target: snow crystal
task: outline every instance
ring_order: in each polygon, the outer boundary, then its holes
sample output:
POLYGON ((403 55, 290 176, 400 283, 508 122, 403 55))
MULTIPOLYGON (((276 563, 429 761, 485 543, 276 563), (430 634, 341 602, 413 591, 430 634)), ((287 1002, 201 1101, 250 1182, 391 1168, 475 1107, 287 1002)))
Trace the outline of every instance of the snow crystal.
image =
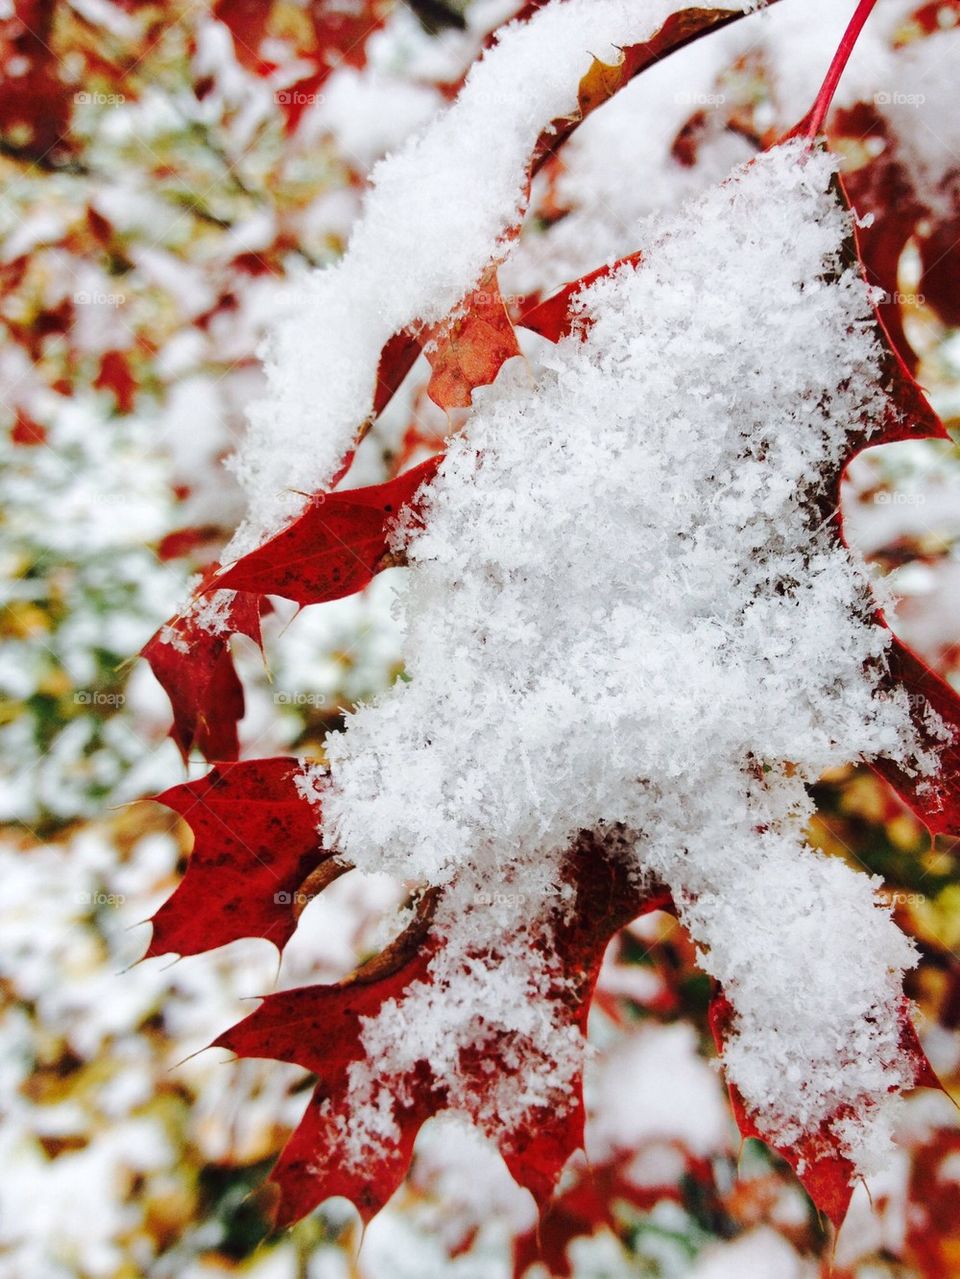
POLYGON ((446 892, 432 921, 433 928, 451 938, 431 962, 429 979, 411 982, 401 997, 386 1001, 375 1015, 361 1019, 363 1055, 349 1066, 350 1123, 341 1122, 341 1148, 347 1158, 359 1167, 395 1137, 394 1105, 412 1103, 402 1080, 415 1078, 418 1062, 429 1062, 433 1077, 444 1082, 446 1109, 453 1114, 466 1113, 481 1130, 494 1138, 519 1131, 534 1113, 563 1114, 576 1104, 585 1054, 584 1040, 556 995, 569 987, 561 956, 547 944, 536 925, 543 911, 531 909, 523 894, 481 892, 481 877, 466 873, 446 892), (477 1075, 462 1071, 462 1060, 479 1052, 480 1060, 495 1061, 497 1068, 477 1075), (524 928, 522 914, 529 914, 531 928, 524 928))
POLYGON ((578 83, 594 56, 617 61, 617 47, 650 38, 674 8, 670 0, 649 0, 640 7, 627 0, 565 0, 542 9, 531 21, 506 27, 494 52, 475 64, 457 101, 401 149, 374 168, 370 193, 343 260, 312 277, 289 314, 277 323, 265 352, 271 394, 250 411, 250 434, 237 462, 237 474, 251 496, 248 518, 235 537, 230 553, 240 555, 298 511, 303 500, 295 490, 316 490, 329 482, 371 406, 380 352, 392 335, 415 321, 437 322, 474 286, 521 214, 528 163, 539 134, 555 119, 575 112, 578 83))
POLYGON ((236 595, 235 591, 217 590, 208 593, 194 600, 189 609, 190 620, 199 628, 212 635, 217 636, 231 633, 230 614, 236 595))
MULTIPOLYGON (((668 884, 708 972, 720 981, 736 1012, 725 1056, 728 1073, 774 1140, 791 1141, 850 1110, 833 1131, 862 1169, 876 1167, 890 1138, 892 1092, 913 1080, 899 1043, 899 991, 914 950, 876 898, 876 882, 808 848, 803 831, 813 809, 805 786, 830 767, 883 754, 926 773, 936 760, 918 756, 905 695, 878 694, 888 633, 873 623, 865 567, 827 531, 823 474, 837 468, 850 431, 877 425, 885 408, 867 288, 840 255, 850 222, 831 193, 832 161, 792 145, 763 155, 681 210, 635 227, 644 261, 599 281, 581 295, 585 329, 543 354, 533 395, 526 369, 482 393, 464 434, 453 441, 430 496, 426 529, 409 531, 406 664, 411 679, 349 717, 346 731, 327 740, 332 775, 324 787, 325 840, 358 867, 447 886, 437 928, 448 936, 433 979, 367 1025, 370 1059, 400 1070, 406 1053, 446 1071, 480 1024, 522 1034, 532 1058, 559 1062, 546 1084, 563 1092, 579 1059, 558 1025, 530 1025, 538 981, 523 929, 556 905, 564 851, 580 830, 633 830, 635 864, 668 884), (485 946, 495 957, 479 981, 471 962, 485 946), (502 890, 481 909, 466 909, 482 888, 502 890), (521 941, 507 947, 511 911, 521 941)), ((508 1127, 519 1114, 517 1096, 503 1099, 508 1127)))
POLYGON ((326 784, 326 772, 319 766, 307 760, 300 760, 301 771, 294 776, 294 785, 299 795, 305 800, 319 809, 326 784))

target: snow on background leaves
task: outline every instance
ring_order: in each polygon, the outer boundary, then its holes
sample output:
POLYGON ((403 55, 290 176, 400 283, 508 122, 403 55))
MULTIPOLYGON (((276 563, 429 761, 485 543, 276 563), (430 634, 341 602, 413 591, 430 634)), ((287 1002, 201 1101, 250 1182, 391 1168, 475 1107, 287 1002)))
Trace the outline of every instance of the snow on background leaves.
MULTIPOLYGON (((6 1109, 3 1230, 12 1274, 350 1274, 352 1215, 333 1206, 254 1256, 262 1225, 253 1190, 303 1105, 301 1073, 270 1063, 219 1064, 213 1052, 176 1065, 245 1012, 241 999, 273 987, 276 961, 261 943, 243 943, 168 968, 157 959, 119 976, 144 948, 142 921, 170 892, 185 838, 165 813, 111 806, 181 780, 164 701, 145 669, 121 664, 178 605, 188 578, 217 553, 244 509, 220 458, 237 445, 247 404, 263 394, 255 351, 268 319, 283 312, 309 265, 335 259, 358 213, 369 166, 438 111, 480 40, 510 6, 473 4, 470 32, 429 36, 403 7, 366 41, 367 65, 336 70, 319 89, 300 88, 298 8, 277 3, 267 66, 253 67, 227 28, 231 5, 172 17, 163 6, 58 6, 43 46, 16 45, 48 120, 63 119, 62 138, 37 137, 0 95, 4 180, 2 219, 5 600, 2 676, 5 838, 0 953, 7 997, 0 1040, 6 1109), (290 122, 293 93, 316 99, 290 122)), ((735 1179, 736 1144, 706 1052, 704 987, 690 946, 666 916, 637 923, 613 948, 601 980, 588 1085, 588 1152, 604 1186, 615 1187, 624 1242, 595 1226, 585 1176, 572 1172, 569 1205, 575 1274, 635 1273, 639 1258, 662 1275, 812 1274, 824 1238, 793 1181, 752 1147, 735 1179)), ((643 77, 590 119, 535 182, 531 223, 501 274, 509 297, 552 286, 653 241, 663 223, 641 221, 722 179, 768 129, 790 125, 809 103, 844 18, 835 5, 786 1, 702 42, 643 77)), ((658 473, 647 456, 643 492, 627 492, 616 453, 633 445, 611 405, 564 386, 573 362, 597 360, 592 346, 546 356, 556 416, 522 426, 549 436, 511 515, 548 523, 509 542, 521 561, 550 536, 548 496, 568 475, 570 504, 587 518, 616 507, 628 522, 651 496, 702 530, 700 550, 662 570, 662 582, 619 620, 619 654, 628 663, 639 623, 683 646, 695 595, 663 605, 681 566, 707 599, 716 589, 718 511, 701 507, 697 482, 713 464, 706 433, 669 435, 678 463, 658 473), (578 473, 562 466, 576 438, 578 473)), ((858 922, 866 907, 841 859, 882 872, 896 916, 922 947, 913 988, 928 1014, 926 1050, 948 1081, 955 1076, 958 918, 953 855, 946 843, 928 855, 917 827, 873 780, 847 768, 822 778, 808 838, 834 856, 822 872, 858 922)), ((401 574, 382 575, 364 596, 270 621, 271 685, 251 648, 239 654, 250 699, 242 733, 246 753, 317 752, 322 736, 359 697, 390 688, 400 669, 400 625, 392 605, 401 574)), ((411 1181, 369 1230, 359 1264, 362 1275, 507 1275, 533 1224, 530 1203, 479 1139, 444 1121, 423 1131, 411 1181)), ((853 468, 847 504, 855 542, 907 597, 899 610, 904 635, 944 672, 957 665, 957 470, 951 446, 909 444, 863 455, 853 468)), ((853 1273, 893 1273, 891 1256, 919 1275, 946 1275, 956 1191, 950 1161, 960 1144, 945 1098, 913 1100, 900 1121, 900 1161, 872 1183, 876 1213, 858 1191, 837 1259, 853 1273)), ((848 101, 868 100, 892 123, 921 200, 946 216, 954 210, 950 85, 958 51, 947 5, 934 34, 893 49, 911 5, 881 2, 844 85, 848 101)), ((813 775, 895 734, 898 707, 881 705, 868 741, 842 736, 864 720, 867 692, 853 677, 831 702, 819 696, 821 635, 804 632, 813 657, 787 690, 770 681, 790 718, 767 720, 745 694, 743 723, 710 722, 712 669, 699 646, 670 691, 689 698, 689 721, 672 743, 679 763, 707 730, 813 775), (810 757, 797 758, 796 715, 830 706, 840 750, 805 737, 810 757)), ((347 876, 309 907, 281 968, 280 986, 339 976, 396 931, 397 885, 347 876)), ((619 735, 655 732, 642 678, 667 678, 635 663, 633 713, 611 700, 557 709, 545 698, 541 737, 523 744, 545 803, 566 780, 547 749, 557 713, 576 725, 567 751, 605 730, 611 751, 574 801, 593 813, 623 791, 619 735)), ((900 273, 905 323, 947 419, 954 413, 960 354, 940 316, 924 302, 913 244, 900 273)), ((362 449, 350 483, 376 482, 447 430, 443 414, 405 394, 362 449)), ((434 530, 414 547, 421 562, 405 608, 422 663, 482 601, 467 599, 431 638, 422 614, 447 574, 434 530)), ((732 385, 729 336, 743 331, 730 302, 712 331, 697 298, 697 326, 682 333, 709 386, 732 385)), ((518 366, 484 401, 472 431, 490 429, 492 482, 526 443, 506 429, 518 366)), ((590 548, 583 614, 630 569, 623 538, 590 548)), ((524 672, 523 594, 490 583, 491 622, 515 624, 493 637, 524 672)), ((445 691, 504 733, 500 684, 464 669, 445 691)), ((571 683, 596 679, 596 654, 559 626, 543 656, 571 683)), ((792 866, 808 810, 796 780, 777 778, 776 804, 792 866)), ((421 227, 439 314, 445 252, 459 271, 472 246, 421 227)), ((845 615, 856 578, 826 550, 814 589, 845 615)), ((508 226, 520 177, 505 140, 495 208, 481 234, 508 226)), ((657 325, 625 278, 596 288, 596 312, 639 306, 657 352, 657 325)), ((421 306, 397 257, 367 269, 385 272, 398 316, 421 306)), ((443 488, 437 503, 483 557, 487 530, 443 488)), ((771 288, 787 265, 766 222, 753 266, 771 288)), ((711 961, 735 973, 748 940, 749 914, 711 961)), ((386 696, 431 710, 431 685, 422 672, 386 696)), ((560 559, 537 590, 563 592, 584 567, 560 559)), ((327 352, 306 349, 303 372, 319 401, 327 352)), ((444 156, 468 200, 478 156, 444 156)), ((770 334, 768 374, 793 370, 783 338, 770 334)), ((454 807, 489 806, 464 769, 454 807)), ((518 58, 531 78, 554 73, 518 40, 518 58)), ((497 815, 502 839, 522 830, 520 806, 497 815)), ((762 653, 772 641, 770 602, 751 639, 762 653)), ((788 490, 768 498, 770 522, 794 511, 788 490)), ((509 916, 521 890, 506 883, 494 910, 509 916)), ((362 765, 364 710, 346 738, 362 765)), ((864 633, 850 629, 847 663, 855 671, 864 633)), ((857 943, 852 932, 828 939, 831 956, 857 943)), ((761 859, 747 856, 737 873, 756 882, 761 859)), ((627 39, 637 6, 615 4, 627 39)), ((459 444, 450 468, 472 466, 471 448, 459 444)), ((690 825, 708 799, 691 787, 690 825)), ((892 967, 913 958, 888 941, 892 967)), ((746 501, 731 480, 722 501, 746 501)))
MULTIPOLYGON (((617 822, 634 832, 637 866, 665 883, 741 1020, 727 1057, 731 1078, 785 1145, 851 1106, 846 1139, 867 1171, 881 1162, 884 1142, 872 1112, 913 1075, 898 1046, 896 987, 914 956, 904 936, 874 909, 869 880, 809 854, 803 832, 813 809, 803 784, 848 761, 888 754, 926 773, 936 759, 917 757, 906 694, 876 696, 885 635, 870 619, 865 575, 834 542, 818 513, 820 472, 841 457, 846 436, 862 420, 878 426, 884 410, 866 285, 853 267, 838 274, 847 222, 830 189, 831 165, 793 145, 764 155, 677 214, 636 227, 645 260, 593 284, 577 303, 590 329, 542 355, 533 395, 524 372, 501 378, 450 448, 408 551, 412 569, 404 603, 408 682, 348 718, 345 734, 328 742, 332 778, 324 796, 324 833, 351 864, 436 883, 456 877, 448 930, 453 944, 490 946, 560 890, 559 859, 579 831, 617 822), (470 910, 471 897, 491 882, 518 896, 516 919, 470 910), (763 342, 737 341, 754 325, 763 342)), ((459 990, 444 982, 428 1008, 420 998, 407 1015, 414 1028, 440 1020, 459 990)), ((486 1017, 510 1022, 512 997, 506 985, 503 1008, 490 990, 486 1017)), ((370 1059, 390 1062, 389 1032, 370 1059)))

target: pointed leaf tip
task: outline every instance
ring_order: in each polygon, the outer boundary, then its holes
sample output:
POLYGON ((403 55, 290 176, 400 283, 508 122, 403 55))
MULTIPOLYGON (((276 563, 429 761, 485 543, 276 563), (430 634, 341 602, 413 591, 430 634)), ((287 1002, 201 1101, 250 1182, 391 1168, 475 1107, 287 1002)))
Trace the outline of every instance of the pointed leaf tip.
POLYGON ((172 788, 155 798, 187 821, 194 834, 194 846, 183 880, 153 918, 153 934, 146 956, 170 953, 195 954, 243 937, 263 937, 282 949, 295 929, 308 877, 332 856, 323 848, 318 831, 319 811, 298 784, 304 769, 298 760, 284 757, 215 765, 205 777, 172 788))

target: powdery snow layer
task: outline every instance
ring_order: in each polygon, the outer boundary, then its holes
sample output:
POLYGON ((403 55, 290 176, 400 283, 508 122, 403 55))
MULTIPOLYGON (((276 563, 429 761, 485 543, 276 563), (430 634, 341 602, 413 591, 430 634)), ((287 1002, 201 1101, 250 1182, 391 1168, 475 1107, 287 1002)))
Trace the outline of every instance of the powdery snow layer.
MULTIPOLYGON (((506 294, 548 292, 636 249, 633 235, 637 218, 681 203, 704 190, 753 153, 754 144, 722 123, 731 107, 729 70, 741 60, 741 75, 749 79, 750 69, 764 67, 775 92, 757 111, 756 125, 785 135, 809 110, 854 7, 836 0, 791 0, 779 3, 692 44, 640 76, 588 119, 564 147, 562 167, 549 177, 550 204, 568 211, 545 227, 526 222, 524 234, 499 277, 506 294), (692 122, 696 162, 678 158, 673 145, 692 122)), ((913 173, 923 192, 932 191, 954 164, 948 146, 931 130, 930 121, 949 118, 955 59, 949 33, 894 51, 894 38, 916 7, 914 0, 886 0, 873 11, 841 79, 836 102, 848 106, 858 101, 870 102, 893 122, 895 135, 912 140, 902 159, 914 172, 913 155, 924 157, 925 173, 913 173)), ((937 208, 950 199, 950 189, 941 189, 937 208)))
POLYGON ((875 696, 888 635, 871 623, 865 569, 823 529, 821 475, 837 466, 849 432, 883 411, 867 286, 839 260, 849 221, 830 193, 831 161, 793 146, 767 153, 677 213, 649 220, 637 230, 645 261, 594 284, 581 298, 593 326, 543 354, 533 391, 525 368, 482 394, 464 435, 453 440, 430 499, 425 530, 410 534, 406 661, 411 680, 349 717, 347 732, 330 737, 325 838, 357 866, 447 885, 439 920, 450 941, 437 982, 370 1024, 364 1040, 379 1068, 388 1072, 419 1051, 443 1065, 442 1020, 454 1017, 453 1036, 501 1025, 560 1066, 545 1086, 562 1096, 577 1062, 555 1025, 516 1027, 518 989, 487 974, 483 997, 457 971, 457 956, 506 952, 513 927, 532 999, 545 975, 530 970, 525 923, 557 901, 562 853, 578 830, 626 830, 638 870, 667 882, 710 974, 720 980, 738 1015, 726 1054, 728 1072, 773 1140, 792 1142, 846 1109, 851 1117, 833 1129, 863 1170, 877 1165, 889 1143, 891 1091, 913 1080, 897 1039, 902 971, 914 963, 913 948, 875 898, 876 882, 810 850, 803 833, 812 808, 805 787, 829 767, 880 754, 929 771, 935 761, 916 758, 906 697, 875 696))
POLYGON ((670 0, 564 0, 546 7, 527 23, 508 26, 493 53, 475 64, 457 101, 432 124, 374 170, 370 192, 344 258, 335 266, 314 275, 292 313, 277 324, 265 351, 270 395, 250 411, 250 435, 237 461, 237 474, 251 497, 248 518, 235 537, 230 554, 241 555, 297 512, 303 500, 294 489, 312 491, 328 484, 371 407, 380 352, 392 335, 415 321, 439 321, 476 284, 504 236, 520 217, 530 156, 540 134, 553 120, 576 111, 578 83, 594 56, 616 61, 618 47, 650 38, 675 8, 670 0))

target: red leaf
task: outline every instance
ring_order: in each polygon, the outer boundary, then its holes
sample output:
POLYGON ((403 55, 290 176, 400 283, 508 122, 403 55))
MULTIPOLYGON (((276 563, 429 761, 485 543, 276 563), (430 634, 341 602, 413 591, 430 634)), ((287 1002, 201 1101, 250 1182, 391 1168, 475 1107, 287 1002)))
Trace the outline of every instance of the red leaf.
POLYGON ((22 409, 18 409, 15 423, 11 431, 11 441, 19 446, 34 447, 46 443, 47 435, 46 428, 29 417, 22 409))
POLYGON ((836 111, 831 119, 830 139, 841 145, 851 140, 859 150, 873 144, 877 148, 860 167, 846 167, 842 179, 847 199, 861 220, 872 218, 872 225, 858 227, 857 234, 859 256, 868 282, 882 289, 885 295, 878 307, 878 312, 894 347, 911 370, 916 367, 916 356, 906 337, 898 295, 898 268, 902 253, 924 211, 916 196, 911 179, 898 157, 895 143, 884 120, 873 105, 861 103, 851 108, 836 111))
POLYGON ((360 67, 365 63, 365 41, 384 23, 391 6, 383 0, 356 0, 347 6, 340 0, 310 0, 309 9, 318 59, 331 71, 341 65, 360 67))
POLYGON ((202 585, 186 610, 161 628, 141 651, 170 699, 174 718, 170 733, 185 759, 195 747, 209 760, 236 760, 239 750, 237 726, 244 713, 244 697, 228 646, 231 634, 244 634, 261 647, 260 621, 261 601, 254 596, 221 592, 216 597, 206 594, 202 585))
POLYGON ((491 384, 507 359, 521 352, 498 285, 496 269, 490 268, 478 287, 467 296, 448 321, 443 322, 434 332, 425 352, 433 370, 427 393, 440 408, 469 407, 475 387, 491 384))
POLYGON ((929 0, 913 11, 910 22, 924 35, 931 35, 955 25, 960 21, 960 0, 929 0))
POLYGON ((411 335, 404 330, 390 338, 380 357, 372 413, 376 419, 390 401, 417 359, 422 347, 420 339, 411 335))
MULTIPOLYGON (((727 1083, 731 1105, 741 1136, 761 1140, 787 1162, 797 1175, 816 1207, 839 1229, 845 1217, 852 1194, 856 1168, 842 1152, 839 1141, 825 1122, 816 1133, 805 1135, 787 1147, 774 1144, 760 1129, 735 1085, 727 1083)), ((923 1052, 910 1017, 909 1004, 905 999, 901 1006, 901 1045, 914 1062, 914 1086, 941 1086, 923 1052)), ((716 1048, 722 1059, 724 1043, 732 1027, 735 1014, 732 1004, 720 993, 711 1002, 709 1017, 716 1048)))
POLYGON ((177 529, 165 535, 157 545, 157 556, 163 562, 191 555, 203 547, 213 543, 219 538, 221 531, 218 525, 209 524, 201 526, 194 526, 177 529))
POLYGON ((514 1260, 513 1279, 520 1279, 539 1262, 554 1279, 567 1279, 575 1273, 569 1247, 575 1239, 594 1236, 603 1226, 617 1232, 619 1225, 612 1209, 614 1205, 628 1204, 641 1213, 646 1213, 667 1199, 682 1205, 689 1202, 691 1188, 695 1187, 700 1205, 709 1209, 718 1199, 710 1161, 692 1154, 679 1139, 668 1143, 673 1157, 664 1162, 662 1185, 655 1176, 638 1185, 634 1170, 637 1150, 620 1150, 603 1163, 579 1164, 573 1177, 556 1196, 539 1222, 513 1240, 514 1260), (678 1185, 677 1162, 684 1166, 678 1185))
MULTIPOLYGON (((579 1080, 578 1094, 572 1106, 560 1111, 539 1111, 522 1130, 501 1133, 498 1145, 506 1166, 517 1183, 531 1192, 541 1211, 545 1210, 552 1196, 561 1172, 572 1154, 583 1146, 585 1115, 579 1080)), ((584 1021, 580 1028, 585 1035, 585 1019, 576 1019, 584 1021)), ((589 1012, 589 999, 584 1007, 589 1012)))
POLYGON ((537 141, 530 171, 534 175, 588 116, 628 84, 634 77, 679 49, 707 34, 744 17, 744 11, 715 8, 690 7, 670 15, 659 30, 647 41, 624 48, 619 63, 611 65, 596 59, 581 80, 578 92, 578 107, 571 116, 554 120, 537 141))
POLYGON ((919 289, 924 301, 936 311, 945 324, 951 327, 960 327, 960 290, 957 285, 960 280, 960 209, 958 205, 958 193, 956 188, 953 192, 953 216, 935 222, 929 234, 920 238, 919 245, 922 268, 919 289))
MULTIPOLYGON (((671 15, 649 41, 624 49, 621 61, 612 67, 595 59, 578 88, 578 107, 571 116, 553 121, 539 138, 530 159, 530 178, 538 172, 590 113, 630 82, 635 76, 691 42, 746 15, 740 10, 692 7, 671 15)), ((492 267, 486 283, 493 277, 493 288, 481 286, 481 292, 491 295, 484 304, 492 309, 492 315, 480 315, 471 326, 470 297, 464 303, 468 311, 459 325, 456 311, 451 322, 454 350, 442 349, 430 385, 430 399, 445 408, 470 406, 473 387, 490 383, 507 358, 519 353, 508 315, 501 317, 498 305, 502 300, 492 267)), ((380 413, 416 359, 416 339, 403 333, 394 335, 382 352, 373 415, 380 413)), ((528 21, 547 0, 533 0, 519 9, 517 20, 528 21)), ((556 326, 564 320, 547 312, 542 322, 556 326)), ((526 326, 541 332, 537 325, 520 320, 526 326)), ((497 34, 492 32, 487 45, 497 34)))
POLYGON ((94 388, 108 390, 113 393, 119 413, 126 414, 131 412, 133 408, 137 383, 130 370, 130 363, 127 354, 117 350, 105 352, 102 358, 99 372, 93 383, 94 388))
POLYGON ((341 598, 364 588, 376 573, 389 565, 389 535, 394 521, 405 507, 410 508, 419 489, 435 474, 440 458, 432 458, 386 484, 317 496, 293 524, 217 576, 217 565, 209 571, 187 610, 158 631, 142 651, 169 697, 175 717, 171 733, 185 759, 194 747, 210 760, 235 760, 239 752, 237 726, 244 713, 243 691, 234 669, 228 641, 232 634, 245 634, 261 647, 260 620, 267 593, 283 596, 303 605, 341 598), (201 624, 206 617, 213 625, 201 624))
MULTIPOLYGON (((889 685, 905 684, 910 695, 914 721, 922 743, 928 748, 941 746, 925 721, 927 705, 940 715, 953 735, 942 750, 939 776, 928 779, 912 777, 888 760, 875 760, 871 766, 893 786, 900 796, 933 834, 960 832, 960 699, 953 689, 933 673, 895 636, 889 651, 889 685)), ((840 499, 841 482, 847 465, 866 447, 912 439, 951 438, 893 343, 879 310, 874 306, 877 339, 882 349, 881 378, 891 406, 879 433, 855 432, 850 435, 847 453, 834 475, 825 477, 824 519, 840 541, 846 544, 840 499)), ((861 244, 863 229, 855 227, 851 253, 862 269, 861 244)), ((850 205, 844 180, 838 182, 838 196, 850 205)), ((877 623, 886 626, 886 619, 878 609, 877 623)))
POLYGON ((514 1258, 513 1279, 520 1279, 539 1262, 554 1279, 571 1279, 573 1268, 567 1249, 575 1238, 593 1236, 602 1225, 613 1226, 611 1207, 617 1192, 626 1188, 613 1184, 607 1168, 600 1170, 591 1168, 588 1176, 559 1195, 541 1221, 514 1240, 514 1258))
POLYGON ((901 798, 932 834, 960 835, 960 695, 894 635, 888 653, 890 686, 903 686, 909 695, 912 718, 921 742, 926 748, 939 751, 940 765, 938 772, 931 777, 911 776, 890 760, 878 759, 872 762, 873 769, 893 787, 901 798), (928 707, 940 718, 951 736, 946 743, 927 724, 928 707))
POLYGON ((597 280, 611 274, 625 264, 637 265, 642 259, 642 253, 638 251, 598 268, 578 279, 563 286, 546 300, 524 299, 519 306, 518 323, 555 343, 571 333, 576 319, 572 305, 575 298, 586 288, 597 280))
MULTIPOLYGON (((195 836, 194 846, 183 881, 153 917, 153 935, 146 957, 172 952, 187 956, 215 948, 242 937, 262 937, 282 948, 292 934, 302 908, 319 883, 305 889, 313 872, 331 858, 319 843, 319 810, 295 784, 303 769, 297 759, 277 758, 217 765, 202 779, 174 787, 155 798, 187 820, 195 836)), ((326 883, 347 867, 334 864, 327 866, 326 883)))
POLYGON ((272 68, 272 64, 263 60, 259 53, 260 45, 266 34, 272 6, 271 0, 216 0, 213 11, 215 17, 225 24, 230 31, 234 41, 235 54, 239 62, 248 69, 258 74, 265 74, 272 68))
MULTIPOLYGON (((446 1106, 450 1081, 435 1077, 428 1061, 419 1061, 399 1079, 380 1079, 393 1101, 394 1135, 359 1159, 350 1148, 350 1133, 357 1131, 349 1084, 350 1065, 363 1061, 361 1018, 373 1017, 386 1001, 401 998, 413 982, 432 983, 431 962, 444 940, 430 928, 438 890, 422 898, 415 922, 385 952, 336 985, 306 987, 269 996, 255 1012, 215 1041, 242 1056, 271 1057, 299 1064, 317 1075, 317 1086, 301 1123, 284 1150, 270 1178, 279 1188, 278 1224, 289 1224, 326 1198, 339 1193, 352 1199, 365 1221, 370 1219, 398 1187, 408 1168, 416 1134, 425 1119, 446 1106)), ((558 909, 531 945, 561 955, 567 967, 544 998, 555 1014, 584 1035, 597 974, 609 939, 636 915, 667 905, 670 898, 639 891, 626 865, 601 840, 585 834, 572 849, 567 873, 576 898, 570 911, 558 909)), ((569 1156, 583 1143, 581 1080, 577 1077, 574 1105, 559 1114, 538 1107, 521 1130, 499 1130, 494 1134, 511 1173, 544 1207, 569 1156)), ((467 1083, 478 1117, 490 1092, 517 1074, 515 1066, 499 1056, 500 1044, 488 1039, 460 1055, 458 1074, 467 1083)), ((512 1054, 516 1044, 503 1045, 512 1054)))
POLYGON ((957 1258, 960 1253, 960 1186, 955 1171, 960 1153, 960 1133, 953 1127, 935 1128, 913 1152, 910 1169, 908 1202, 905 1215, 907 1228, 904 1261, 914 1273, 926 1279, 957 1279, 957 1258))
POLYGON ((439 1105, 431 1102, 429 1079, 421 1076, 407 1081, 416 1100, 398 1113, 399 1139, 360 1165, 343 1156, 352 1117, 349 1099, 348 1065, 361 1057, 362 1018, 374 1016, 388 999, 399 998, 412 982, 429 980, 428 965, 436 944, 427 937, 431 899, 424 898, 417 920, 384 952, 341 983, 305 987, 268 996, 255 1012, 214 1041, 243 1057, 268 1057, 301 1065, 317 1076, 317 1085, 298 1128, 285 1147, 270 1178, 281 1190, 276 1224, 289 1225, 326 1198, 338 1194, 351 1199, 366 1222, 370 1220, 399 1186, 408 1169, 417 1130, 439 1105))
MULTIPOLYGON (((314 68, 312 72, 276 94, 276 99, 283 112, 288 131, 295 129, 305 109, 314 102, 327 78, 339 65, 362 67, 366 59, 366 43, 369 36, 382 26, 390 10, 390 5, 381 0, 356 0, 348 6, 333 0, 312 0, 304 7, 311 30, 304 46, 291 51, 291 60, 311 62, 314 68)), ((262 56, 261 47, 266 37, 273 33, 273 0, 217 0, 213 12, 232 32, 237 60, 255 74, 266 75, 276 69, 276 62, 262 56)))
POLYGON ((283 111, 285 132, 290 135, 295 131, 308 107, 319 102, 321 97, 320 90, 334 68, 323 66, 313 73, 296 82, 288 88, 275 94, 275 98, 283 111))
MULTIPOLYGON (((852 1182, 857 1171, 851 1161, 839 1153, 838 1143, 825 1126, 816 1134, 806 1135, 791 1146, 781 1147, 768 1140, 751 1117, 742 1096, 734 1085, 727 1083, 731 1106, 739 1130, 744 1138, 756 1138, 763 1141, 792 1167, 817 1208, 826 1214, 837 1229, 842 1224, 852 1195, 852 1182)), ((722 994, 712 1001, 710 1008, 710 1023, 718 1053, 722 1056, 724 1043, 732 1024, 734 1008, 722 994)))
POLYGON ((412 504, 421 487, 435 475, 440 459, 434 457, 387 483, 358 489, 322 494, 312 498, 303 514, 282 531, 220 574, 211 586, 281 596, 303 605, 338 599, 362 590, 387 563, 390 531, 400 513, 412 504))
POLYGON ((56 152, 69 149, 68 133, 75 87, 64 84, 58 76, 59 65, 52 49, 55 6, 47 0, 16 0, 11 16, 0 19, 0 55, 4 70, 0 80, 0 135, 11 153, 40 161, 56 157, 56 152), (10 69, 15 66, 19 69, 16 75, 10 69))
MULTIPOLYGON (((670 15, 650 40, 623 49, 618 63, 610 65, 595 58, 578 85, 578 105, 570 116, 556 119, 541 133, 533 150, 529 168, 530 180, 552 158, 586 117, 627 85, 634 77, 691 42, 745 16, 744 10, 692 7, 670 15)), ((447 368, 452 356, 445 355, 442 380, 431 379, 430 397, 442 407, 469 407, 472 388, 491 382, 505 360, 517 352, 515 334, 508 334, 495 308, 495 335, 485 332, 482 326, 466 337, 457 332, 458 346, 465 342, 467 348, 461 363, 453 356, 453 369, 447 368)), ((533 0, 521 7, 515 19, 526 22, 547 0, 533 0)), ((500 298, 493 267, 480 290, 491 295, 491 305, 500 298)), ((564 300, 557 303, 558 313, 544 312, 543 324, 562 327, 564 300)), ((613 269, 608 267, 570 286, 571 294, 598 275, 613 269)), ((472 310, 469 297, 462 305, 467 307, 467 321, 472 310)), ((528 324, 522 319, 518 322, 541 332, 537 324, 528 324)), ((496 36, 496 30, 489 36, 486 48, 496 36)))

